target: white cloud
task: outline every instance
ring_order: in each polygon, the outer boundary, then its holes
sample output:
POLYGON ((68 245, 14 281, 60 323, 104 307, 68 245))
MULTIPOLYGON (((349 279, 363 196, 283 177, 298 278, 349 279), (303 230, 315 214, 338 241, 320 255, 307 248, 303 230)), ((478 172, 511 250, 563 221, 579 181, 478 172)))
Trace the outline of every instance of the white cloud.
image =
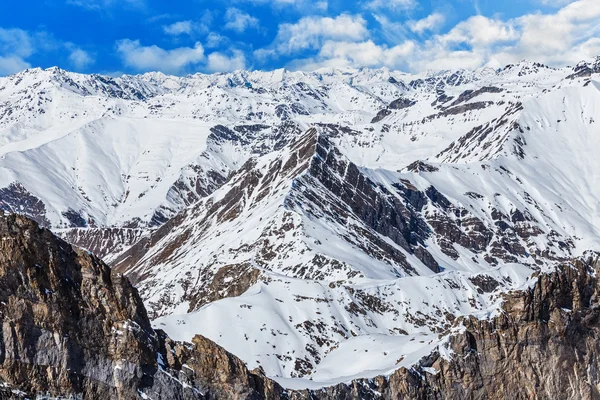
POLYGON ((517 40, 520 35, 512 21, 504 22, 500 20, 492 19, 482 16, 474 16, 464 21, 459 23, 446 34, 442 35, 437 38, 441 42, 449 44, 464 43, 477 47, 482 46, 488 46, 500 42, 507 42, 517 40))
POLYGON ((198 33, 206 33, 209 29, 205 23, 201 23, 188 20, 183 21, 178 21, 168 25, 163 25, 163 31, 167 34, 173 36, 179 36, 184 35, 193 36, 198 33))
MULTIPOLYGON (((374 41, 366 30, 366 24, 362 24, 364 29, 351 29, 344 38, 343 29, 350 23, 336 24, 343 31, 336 37, 330 37, 323 40, 324 35, 317 29, 311 29, 311 24, 295 24, 293 29, 280 27, 280 50, 292 53, 311 48, 317 49, 317 54, 307 59, 300 59, 290 63, 291 67, 310 69, 326 66, 355 67, 366 66, 372 67, 383 66, 419 72, 426 70, 459 69, 473 69, 485 66, 499 67, 526 59, 556 66, 572 65, 584 59, 590 59, 600 54, 600 9, 597 5, 597 0, 577 0, 552 13, 536 13, 506 20, 481 16, 473 16, 459 23, 444 33, 434 35, 422 42, 406 41, 407 33, 402 23, 391 22, 384 14, 373 15, 382 28, 382 35, 390 43, 401 43, 393 47, 374 41)), ((433 15, 419 21, 414 21, 404 24, 417 34, 435 28, 444 17, 433 15)))
POLYGON ((5 55, 10 54, 19 57, 27 57, 34 53, 35 49, 35 38, 26 31, 19 29, 4 29, 0 28, 0 53, 5 55))
POLYGON ((214 32, 210 32, 207 36, 205 40, 205 47, 208 48, 215 48, 220 46, 228 42, 229 40, 227 37, 223 36, 218 33, 214 32))
POLYGON ((115 6, 127 6, 131 7, 142 8, 146 6, 146 0, 67 0, 67 3, 70 4, 86 8, 93 10, 105 11, 107 8, 115 6))
POLYGON ((29 32, 24 30, 15 28, 7 29, 0 28, 0 75, 4 75, 14 73, 27 68, 31 66, 28 58, 35 54, 42 54, 51 55, 60 59, 67 59, 73 67, 80 69, 93 63, 93 57, 89 54, 71 42, 66 42, 55 39, 52 35, 44 31, 29 32))
POLYGON ((558 65, 566 63, 576 63, 582 58, 589 58, 595 56, 598 52, 592 53, 594 45, 600 35, 600 9, 596 0, 581 0, 569 4, 553 14, 531 14, 516 19, 522 33, 520 39, 509 54, 504 55, 507 59, 526 58, 551 64, 558 65))
POLYGON ((408 9, 413 8, 416 4, 416 0, 369 0, 365 5, 366 9, 377 10, 388 10, 395 11, 408 9))
POLYGON ((326 42, 319 53, 319 58, 323 59, 334 60, 336 64, 353 67, 370 67, 385 66, 394 67, 403 62, 414 50, 414 43, 409 41, 393 47, 388 47, 384 45, 377 45, 371 40, 356 43, 348 42, 338 42, 330 41, 326 42))
POLYGON ((213 52, 205 55, 204 47, 198 42, 192 47, 183 47, 167 50, 155 45, 149 46, 142 46, 138 40, 123 39, 117 42, 116 47, 124 65, 137 71, 160 71, 176 75, 200 71, 215 72, 231 71, 246 68, 246 58, 242 51, 235 49, 231 49, 226 52, 213 52))
POLYGON ((410 30, 416 33, 421 34, 426 31, 430 31, 437 30, 445 21, 445 17, 440 13, 434 13, 420 20, 414 21, 409 21, 408 26, 410 30))
POLYGON ((87 52, 83 50, 78 48, 74 48, 71 52, 69 56, 69 60, 71 64, 77 69, 81 69, 85 68, 89 66, 95 62, 94 58, 87 52))
POLYGON ((188 34, 188 35, 192 33, 192 22, 188 20, 189 21, 180 21, 167 25, 163 26, 164 33, 171 35, 176 36, 184 34, 188 34))
POLYGON ((117 42, 117 51, 121 57, 124 64, 139 71, 144 71, 159 70, 168 73, 178 74, 184 72, 189 69, 196 69, 201 62, 205 60, 204 48, 198 41, 194 47, 181 47, 169 50, 163 49, 155 45, 149 46, 142 46, 138 40, 123 39, 117 42))
POLYGON ((27 62, 21 58, 17 56, 0 56, 0 76, 5 75, 9 75, 23 70, 31 67, 31 65, 27 62))
POLYGON ((233 50, 233 56, 228 56, 222 53, 217 52, 211 53, 208 57, 206 69, 210 72, 227 72, 246 68, 246 62, 244 54, 240 51, 233 50))
POLYGON ((26 31, 19 29, 6 29, 0 28, 0 75, 7 75, 18 72, 31 66, 26 60, 30 56, 36 51, 35 38, 26 31))
POLYGON ((451 70, 466 69, 470 70, 478 68, 489 63, 489 59, 485 53, 481 51, 465 50, 460 50, 450 49, 438 43, 434 44, 430 44, 417 48, 414 53, 407 61, 408 69, 413 72, 421 72, 429 70, 437 71, 442 70, 451 70))
POLYGON ((326 40, 347 41, 358 41, 368 37, 367 22, 360 16, 354 16, 346 14, 342 14, 334 18, 328 17, 304 17, 294 24, 281 24, 278 29, 278 33, 274 43, 277 51, 287 54, 306 49, 315 48, 319 48, 326 40))
POLYGON ((225 15, 225 22, 226 20, 225 29, 232 30, 241 33, 251 28, 259 28, 259 20, 256 18, 236 8, 228 8, 225 15))
POLYGON ((600 9, 595 0, 578 0, 569 4, 553 13, 538 13, 526 15, 506 21, 491 19, 481 16, 472 17, 458 24, 446 34, 436 36, 422 45, 411 63, 412 70, 420 70, 425 68, 442 69, 458 67, 470 69, 485 66, 499 67, 526 59, 556 66, 572 65, 582 60, 592 58, 600 54, 600 9), (466 50, 460 47, 465 45, 469 46, 466 50))
POLYGON ((539 2, 544 5, 554 7, 561 7, 571 3, 575 1, 576 0, 540 0, 539 2))

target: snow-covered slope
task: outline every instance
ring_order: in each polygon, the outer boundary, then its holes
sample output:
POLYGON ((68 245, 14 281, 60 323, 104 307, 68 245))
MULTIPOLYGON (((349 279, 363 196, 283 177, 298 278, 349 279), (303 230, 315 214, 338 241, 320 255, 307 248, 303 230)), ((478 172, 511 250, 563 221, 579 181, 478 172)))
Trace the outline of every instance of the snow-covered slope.
POLYGON ((0 79, 0 141, 2 158, 0 186, 7 187, 16 181, 46 206, 36 217, 56 228, 84 225, 99 226, 156 226, 223 183, 229 173, 239 168, 251 155, 262 154, 282 145, 286 138, 317 124, 339 125, 353 129, 338 136, 339 145, 351 153, 350 158, 362 166, 396 169, 435 154, 479 124, 502 116, 509 104, 550 89, 573 70, 529 69, 529 62, 501 71, 449 72, 431 76, 414 76, 383 70, 300 72, 276 71, 171 77, 157 73, 117 78, 76 74, 53 68, 47 70, 33 69, 0 79), (375 116, 390 113, 389 109, 400 109, 372 125, 375 116), (468 103, 471 110, 464 114, 460 110, 468 103), (477 93, 464 96, 470 89, 477 93))
POLYGON ((156 324, 177 339, 187 340, 200 332, 289 387, 314 387, 392 372, 436 350, 445 354, 444 340, 457 316, 471 314, 484 318, 496 312, 504 292, 528 286, 531 274, 591 249, 600 250, 600 162, 595 155, 600 144, 600 58, 571 68, 553 69, 527 61, 498 70, 454 71, 414 76, 386 70, 294 72, 278 71, 171 77, 156 73, 118 78, 80 75, 58 70, 28 70, 0 81, 0 206, 33 215, 68 239, 103 255, 136 283, 156 324))

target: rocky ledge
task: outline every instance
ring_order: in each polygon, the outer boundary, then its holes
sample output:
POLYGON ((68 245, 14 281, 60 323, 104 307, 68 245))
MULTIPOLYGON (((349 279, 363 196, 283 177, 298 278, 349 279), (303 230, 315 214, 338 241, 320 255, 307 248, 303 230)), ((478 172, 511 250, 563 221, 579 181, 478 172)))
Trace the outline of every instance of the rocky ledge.
POLYGON ((26 217, 14 215, 2 215, 0 219, 0 319, 2 326, 0 333, 0 398, 147 399, 274 399, 283 397, 282 389, 262 375, 249 372, 242 361, 203 337, 197 336, 192 343, 173 342, 162 332, 153 330, 138 292, 125 277, 115 272, 94 255, 73 247, 26 217))
POLYGON ((449 360, 434 352, 411 369, 400 369, 390 376, 352 382, 314 391, 286 391, 259 371, 249 371, 241 360, 204 337, 196 336, 191 343, 174 342, 164 332, 153 330, 137 290, 122 276, 91 254, 73 247, 26 217, 5 214, 0 221, 0 398, 145 399, 477 399, 497 398, 518 399, 600 399, 600 378, 598 359, 600 352, 599 254, 592 253, 534 277, 530 290, 506 294, 501 312, 486 321, 467 316, 454 321, 461 333, 450 336, 448 347, 449 360))
POLYGON ((447 360, 437 353, 432 354, 412 369, 400 369, 388 377, 354 381, 351 385, 340 385, 310 394, 312 399, 544 399, 578 399, 593 400, 600 399, 600 281, 600 253, 589 253, 584 257, 558 266, 555 271, 538 275, 529 290, 507 294, 499 316, 484 321, 471 317, 457 319, 455 325, 464 327, 463 332, 450 338, 449 349, 451 360, 447 360))

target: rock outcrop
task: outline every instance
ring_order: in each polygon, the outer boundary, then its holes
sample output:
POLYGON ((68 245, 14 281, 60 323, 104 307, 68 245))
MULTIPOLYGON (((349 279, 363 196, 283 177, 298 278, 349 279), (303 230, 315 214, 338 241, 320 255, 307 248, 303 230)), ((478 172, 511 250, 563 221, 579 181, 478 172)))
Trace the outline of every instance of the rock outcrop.
POLYGON ((600 270, 599 253, 589 253, 586 257, 558 267, 555 272, 539 274, 533 286, 528 290, 507 294, 500 315, 488 320, 480 320, 474 317, 460 318, 455 324, 464 326, 464 332, 450 337, 449 348, 452 357, 449 361, 436 352, 425 359, 413 369, 400 369, 388 377, 354 381, 349 385, 340 385, 311 393, 294 393, 295 398, 330 399, 464 399, 600 399, 600 373, 599 369, 600 341, 600 284, 598 277, 600 270))
POLYGON ((135 399, 139 398, 166 399, 243 399, 282 398, 282 389, 262 375, 249 372, 242 361, 201 336, 195 337, 192 344, 172 341, 161 332, 152 329, 145 309, 137 291, 124 276, 112 271, 99 259, 87 252, 73 247, 26 217, 14 215, 0 216, 0 317, 2 328, 0 335, 0 398, 51 397, 85 399, 135 399))

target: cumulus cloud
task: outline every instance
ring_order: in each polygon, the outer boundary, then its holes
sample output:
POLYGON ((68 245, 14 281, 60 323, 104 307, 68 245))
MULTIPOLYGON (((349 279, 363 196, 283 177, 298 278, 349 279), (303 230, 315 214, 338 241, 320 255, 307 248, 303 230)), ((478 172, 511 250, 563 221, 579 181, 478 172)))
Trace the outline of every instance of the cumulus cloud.
POLYGON ((228 8, 225 14, 225 29, 232 30, 241 33, 251 28, 259 28, 259 20, 256 18, 236 8, 228 8))
POLYGON ((215 48, 225 44, 230 40, 227 37, 223 36, 218 33, 214 32, 210 32, 206 37, 205 42, 205 47, 208 48, 215 48))
POLYGON ((163 30, 167 35, 174 36, 183 36, 181 35, 193 36, 197 34, 205 33, 209 30, 208 26, 204 23, 191 21, 192 20, 186 20, 182 21, 179 21, 163 26, 163 30))
POLYGON ((346 14, 342 14, 334 18, 328 17, 303 17, 297 23, 291 24, 286 23, 279 26, 275 44, 277 51, 287 54, 302 50, 319 48, 326 40, 349 41, 358 41, 368 37, 367 23, 362 16, 355 16, 346 14))
POLYGON ((0 76, 5 75, 9 75, 23 70, 31 67, 31 65, 27 62, 21 58, 17 56, 0 56, 0 76))
POLYGON ((8 29, 0 28, 0 75, 12 74, 31 67, 31 63, 27 60, 34 55, 51 55, 59 59, 68 61, 73 68, 78 69, 82 69, 94 63, 94 59, 92 55, 70 42, 58 40, 51 34, 45 31, 34 31, 32 32, 15 28, 8 29))
POLYGON ((31 66, 27 59, 29 57, 37 51, 38 43, 38 38, 25 30, 17 29, 6 29, 0 28, 0 75, 7 75, 18 72, 31 66))
POLYGON ((194 69, 205 59, 204 48, 198 41, 193 47, 181 47, 169 50, 166 50, 155 45, 147 46, 142 46, 138 40, 123 39, 117 42, 117 51, 125 65, 139 71, 144 71, 159 70, 168 73, 179 74, 184 72, 188 69, 194 69))
POLYGON ((131 7, 142 8, 146 6, 146 0, 67 0, 68 4, 74 5, 86 8, 92 10, 96 10, 103 11, 110 7, 117 6, 126 6, 131 7))
POLYGON ((21 58, 25 58, 31 55, 35 50, 35 38, 27 31, 19 29, 4 29, 0 28, 0 53, 5 55, 10 54, 21 58))
POLYGON ((389 10, 394 11, 403 10, 407 9, 412 8, 416 5, 416 0, 372 0, 365 3, 365 8, 373 10, 389 10))
POLYGON ((440 13, 434 13, 424 18, 419 20, 413 21, 408 21, 408 26, 410 30, 416 33, 421 34, 428 31, 438 30, 445 21, 444 15, 440 13))
POLYGON ((404 62, 404 61, 414 50, 414 43, 410 41, 391 47, 376 44, 371 40, 355 43, 349 42, 339 42, 329 41, 324 44, 319 53, 318 58, 327 61, 327 66, 363 67, 394 66, 404 62))
MULTIPOLYGON (((323 66, 384 66, 418 72, 430 69, 473 69, 486 66, 497 67, 527 59, 557 66, 572 65, 583 59, 590 59, 600 54, 600 9, 594 0, 580 0, 571 2, 552 13, 536 13, 506 20, 477 15, 460 22, 445 32, 432 35, 423 41, 405 40, 410 36, 408 30, 418 34, 436 28, 444 20, 443 16, 433 14, 424 19, 403 24, 395 22, 380 14, 373 15, 382 28, 382 36, 389 43, 401 43, 395 46, 378 43, 367 30, 353 29, 355 36, 322 39, 325 35, 310 36, 310 26, 297 24, 298 32, 286 26, 280 27, 281 49, 292 53, 311 48, 317 49, 317 54, 291 63, 292 67, 307 69, 323 66)), ((339 26, 349 26, 348 22, 339 26)))
POLYGON ((246 59, 244 53, 236 48, 225 51, 206 53, 203 45, 198 42, 192 47, 180 47, 172 49, 164 49, 155 45, 144 46, 137 40, 124 39, 117 42, 116 47, 124 65, 139 72, 152 71, 159 71, 177 75, 201 71, 208 72, 223 72, 237 70, 246 68, 246 59))
POLYGON ((207 64, 206 68, 208 72, 227 72, 237 70, 246 69, 246 62, 244 54, 240 51, 234 50, 231 56, 218 52, 211 53, 208 57, 207 64))
POLYGON ((95 62, 94 57, 87 52, 79 48, 74 48, 69 55, 69 63, 77 69, 83 69, 91 65, 95 62))
POLYGON ((192 22, 188 20, 186 21, 180 21, 167 25, 163 26, 164 33, 171 35, 176 36, 184 34, 188 34, 188 35, 192 33, 192 22))
POLYGON ((513 41, 519 38, 520 34, 515 27, 513 21, 505 22, 496 19, 492 19, 482 16, 474 16, 464 21, 459 23, 446 34, 438 37, 437 40, 448 44, 459 43, 465 43, 476 47, 483 46, 488 46, 500 42, 506 42, 513 41))
POLYGON ((553 14, 532 14, 517 18, 515 22, 519 25, 521 32, 521 37, 512 50, 502 55, 507 59, 527 58, 553 64, 575 63, 582 58, 588 58, 597 55, 595 44, 600 34, 600 8, 595 0, 580 0, 569 4, 553 14))
POLYGON ((436 36, 421 46, 420 55, 413 64, 413 69, 427 67, 446 68, 446 63, 450 66, 460 65, 465 68, 474 68, 487 65, 497 67, 527 59, 555 66, 574 64, 583 59, 589 59, 599 54, 600 8, 596 6, 596 0, 578 0, 569 4, 553 13, 546 14, 540 13, 526 15, 505 21, 478 16, 470 18, 458 24, 446 34, 436 36), (469 47, 466 51, 460 47, 465 45, 469 47), (435 63, 429 62, 433 58, 435 63))

